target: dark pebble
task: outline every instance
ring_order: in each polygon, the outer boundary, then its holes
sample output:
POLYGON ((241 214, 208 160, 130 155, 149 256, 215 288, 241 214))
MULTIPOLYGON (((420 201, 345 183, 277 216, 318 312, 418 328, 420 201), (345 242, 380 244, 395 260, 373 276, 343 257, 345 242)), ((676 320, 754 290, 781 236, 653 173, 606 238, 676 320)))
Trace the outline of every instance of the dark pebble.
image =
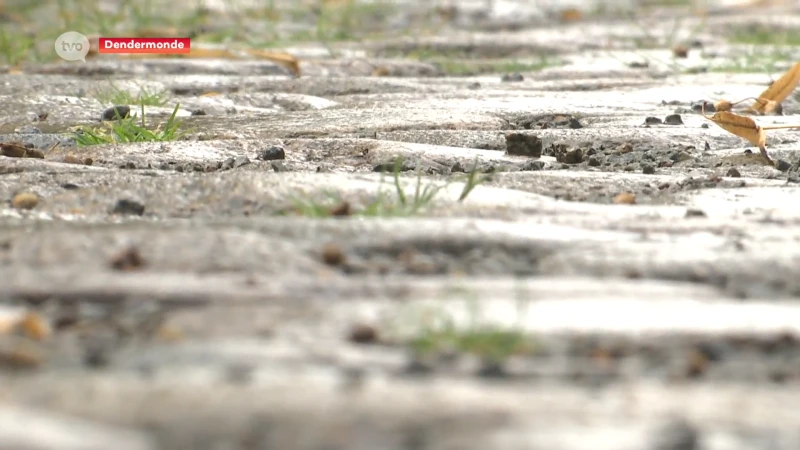
POLYGON ((372 326, 363 324, 359 324, 352 327, 350 331, 348 336, 348 340, 355 343, 364 344, 375 343, 378 339, 378 332, 376 328, 372 326))
POLYGON ((191 111, 191 115, 194 116, 203 116, 207 115, 206 111, 203 109, 198 109, 191 111))
POLYGON ((727 171, 726 176, 729 177, 737 177, 735 178, 741 177, 741 174, 738 169, 734 168, 731 168, 727 171))
POLYGON ((588 165, 592 167, 599 167, 601 164, 601 162, 598 157, 594 156, 590 156, 588 160, 588 165))
POLYGON ((583 151, 579 148, 574 148, 567 144, 561 143, 554 144, 554 155, 557 161, 558 162, 566 164, 578 164, 582 162, 583 158, 583 151))
POLYGON ((472 83, 471 83, 466 87, 471 90, 476 90, 481 88, 481 87, 480 83, 476 82, 472 83))
POLYGON ((506 74, 502 76, 501 81, 504 82, 520 82, 524 81, 524 77, 519 73, 513 73, 511 74, 506 74))
POLYGON ((629 63, 628 62, 628 67, 634 69, 639 69, 648 68, 649 66, 649 62, 645 61, 634 61, 629 63))
POLYGON ((569 119, 569 124, 568 124, 570 129, 579 129, 583 128, 583 126, 577 118, 573 117, 569 119))
MULTIPOLYGON (((692 104, 692 110, 697 113, 701 113, 703 110, 703 105, 704 101, 702 101, 692 104)), ((712 102, 705 102, 705 112, 708 113, 712 113, 716 112, 716 110, 712 102)))
POLYGON ((709 129, 709 124, 705 123, 704 122, 701 126, 701 128, 707 129, 708 127, 709 129))
POLYGON ((466 169, 464 167, 461 163, 462 162, 456 161, 451 168, 451 173, 466 173, 466 169))
POLYGON ((343 250, 338 244, 330 243, 325 245, 322 249, 322 259, 325 264, 332 266, 336 266, 340 265, 344 263, 346 258, 343 250))
POLYGON ((125 199, 119 199, 116 203, 113 209, 112 213, 117 214, 132 215, 136 215, 140 216, 144 214, 145 208, 143 204, 133 200, 125 199))
POLYGON ((664 120, 664 123, 670 125, 683 125, 682 117, 678 114, 672 114, 667 116, 666 116, 664 120))
POLYGON ((707 216, 704 211, 697 209, 687 209, 686 214, 685 212, 685 217, 689 218, 692 217, 707 217, 707 216))
POLYGON ((541 157, 542 153, 542 142, 537 135, 509 132, 505 136, 507 154, 512 155, 535 157, 541 157))
POLYGON ((123 105, 117 105, 112 107, 105 110, 102 115, 102 119, 107 121, 112 120, 116 120, 119 118, 125 118, 130 116, 130 107, 123 105))
POLYGON ((791 164, 784 160, 780 159, 775 162, 775 168, 782 172, 786 172, 791 168, 791 164))
POLYGON ((72 190, 79 189, 79 186, 73 183, 64 183, 60 186, 64 189, 68 190, 72 190))
POLYGON ((646 117, 645 122, 646 125, 652 125, 661 124, 663 123, 661 119, 657 117, 651 117, 646 117))
POLYGON ((642 167, 642 173, 645 174, 655 174, 655 167, 651 165, 645 165, 643 166, 642 167))
POLYGON ((285 152, 283 148, 278 146, 273 146, 269 148, 259 152, 257 159, 262 161, 273 160, 281 160, 285 159, 285 152))
POLYGON ((245 156, 239 156, 235 158, 233 165, 234 168, 237 168, 246 165, 250 164, 252 162, 245 156))

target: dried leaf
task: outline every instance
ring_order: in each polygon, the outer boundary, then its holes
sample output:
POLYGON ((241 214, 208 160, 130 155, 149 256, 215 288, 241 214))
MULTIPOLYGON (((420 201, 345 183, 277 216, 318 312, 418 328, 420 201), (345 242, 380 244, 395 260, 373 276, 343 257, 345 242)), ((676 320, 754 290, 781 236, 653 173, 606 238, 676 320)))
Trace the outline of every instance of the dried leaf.
POLYGON ((21 333, 27 337, 35 340, 42 341, 48 338, 51 333, 51 328, 47 321, 40 315, 34 312, 28 312, 18 325, 21 333))
POLYGON ((719 101, 718 101, 713 104, 716 111, 721 112, 727 112, 731 111, 733 107, 733 103, 729 101, 725 100, 721 100, 719 101))
POLYGON ((800 81, 800 63, 796 63, 793 67, 782 76, 771 84, 768 89, 763 92, 750 109, 766 115, 768 103, 762 102, 762 98, 777 104, 782 103, 796 87, 800 81))
POLYGON ((582 20, 583 16, 580 10, 576 8, 567 8, 560 11, 560 22, 565 23, 576 22, 582 20))
POLYGON ((196 58, 241 59, 243 54, 259 59, 265 59, 278 64, 284 67, 297 77, 301 75, 298 59, 292 55, 284 52, 254 49, 236 50, 221 48, 201 48, 191 47, 190 53, 177 55, 169 54, 130 54, 125 56, 131 58, 177 57, 196 58))
POLYGON ((198 48, 192 47, 189 54, 183 55, 184 57, 193 58, 211 58, 234 59, 238 59, 238 55, 231 51, 227 49, 213 48, 198 48))
POLYGON ((725 111, 717 112, 710 117, 705 114, 705 103, 701 114, 706 118, 712 121, 722 128, 731 133, 747 140, 753 145, 758 147, 763 157, 768 161, 772 162, 766 150, 766 133, 753 119, 725 111))
POLYGON ((292 55, 287 53, 264 50, 251 49, 246 51, 246 53, 257 58, 264 59, 274 62, 281 65, 291 71, 297 77, 301 76, 301 72, 297 58, 292 55))
POLYGON ((710 117, 704 114, 706 118, 714 122, 720 127, 733 134, 747 140, 754 145, 758 146, 765 142, 765 134, 762 128, 757 125, 753 119, 725 111, 719 111, 710 117))
POLYGON ((763 111, 758 111, 751 107, 750 109, 763 114, 769 114, 777 111, 781 105, 781 104, 773 100, 771 100, 761 97, 755 99, 756 104, 760 105, 763 111))

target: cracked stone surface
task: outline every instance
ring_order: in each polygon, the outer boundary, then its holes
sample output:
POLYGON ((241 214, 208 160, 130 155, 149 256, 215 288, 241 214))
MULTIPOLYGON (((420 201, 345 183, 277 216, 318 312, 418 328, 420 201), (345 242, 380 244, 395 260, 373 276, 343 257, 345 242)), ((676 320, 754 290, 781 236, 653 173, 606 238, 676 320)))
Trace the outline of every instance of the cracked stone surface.
MULTIPOLYGON (((300 77, 269 61, 99 57, 87 61, 26 64, 0 75, 0 140, 43 152, 44 158, 0 156, 0 400, 0 450, 11 449, 482 449, 737 450, 798 448, 800 360, 800 208, 798 130, 773 130, 767 134, 771 165, 752 146, 699 115, 697 104, 754 97, 799 57, 797 47, 784 46, 771 69, 733 70, 740 60, 753 57, 750 46, 730 42, 730 30, 756 26, 797 26, 800 10, 771 7, 757 15, 737 1, 708 1, 706 18, 678 9, 619 1, 618 8, 639 13, 638 20, 591 15, 603 2, 402 2, 404 12, 379 15, 360 26, 384 25, 383 34, 322 44, 290 41, 284 48, 300 59, 300 77), (100 95, 112 88, 136 95, 143 87, 164 97, 160 105, 144 105, 146 122, 163 126, 176 107, 185 136, 173 141, 78 146, 78 128, 109 126, 100 118, 115 103, 100 95), (450 18, 416 38, 402 29, 426 14, 450 18), (686 59, 673 58, 669 33, 677 19, 676 42, 699 41, 686 59), (557 20, 564 7, 576 7, 585 17, 575 24, 557 20), (434 193, 430 201, 414 205, 415 191, 434 193)), ((800 95, 783 101, 783 114, 753 117, 761 125, 800 125, 800 95)), ((224 13, 235 3, 208 0, 205 7, 222 15, 211 29, 232 27, 224 13)), ((276 30, 289 33, 302 27, 287 19, 276 30)), ((278 1, 276 8, 297 13, 295 3, 278 1)), ((138 121, 143 107, 128 104, 138 121)))

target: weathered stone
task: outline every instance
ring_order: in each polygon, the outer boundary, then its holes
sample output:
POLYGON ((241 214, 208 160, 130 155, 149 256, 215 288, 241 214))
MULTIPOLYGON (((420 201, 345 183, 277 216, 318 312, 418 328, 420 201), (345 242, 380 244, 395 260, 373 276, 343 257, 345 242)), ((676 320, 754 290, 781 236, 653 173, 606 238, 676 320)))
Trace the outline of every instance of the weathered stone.
MULTIPOLYGON (((236 44, 231 58, 135 58, 91 55, 85 62, 22 63, 0 76, 0 137, 4 154, 0 161, 0 386, 0 448, 166 449, 279 448, 290 450, 387 448, 717 449, 798 448, 796 383, 800 376, 798 277, 797 151, 792 130, 769 130, 768 146, 777 166, 764 161, 752 145, 696 113, 699 98, 720 105, 759 95, 771 79, 762 71, 726 73, 723 66, 741 63, 742 50, 724 40, 760 29, 781 33, 776 19, 712 2, 705 17, 673 16, 625 1, 614 8, 637 14, 635 23, 601 21, 600 1, 579 1, 567 12, 559 2, 484 2, 326 3, 317 14, 298 14, 296 2, 277 0, 263 11, 229 2, 208 1, 195 26, 178 17, 190 11, 156 0, 153 9, 169 8, 194 37, 191 48, 219 55, 229 30, 246 30, 254 42, 282 42, 299 63, 293 68, 236 44), (98 120, 110 105, 130 102, 131 114, 141 114, 135 96, 143 90, 162 93, 144 108, 148 126, 161 131, 176 107, 184 136, 175 141, 76 146, 75 127, 109 127, 98 120), (673 24, 704 30, 704 52, 689 52, 676 73, 669 50, 650 39, 674 33, 673 24), (13 197, 28 191, 45 200, 26 210, 14 208, 13 197), (39 317, 47 333, 20 326, 19 317, 39 317), (321 44, 298 41, 298 30, 312 30, 321 44), (673 114, 686 126, 666 126, 653 119, 673 114), (740 403, 759 414, 741 414, 740 403)), ((752 116, 764 127, 796 123, 797 98, 787 97, 780 115, 752 116)), ((44 3, 25 26, 35 33, 53 14, 44 3)), ((775 64, 774 78, 798 59, 790 55, 775 64)), ((4 31, 16 40, 14 20, 4 31)), ((788 10, 780 20, 797 21, 788 10)))

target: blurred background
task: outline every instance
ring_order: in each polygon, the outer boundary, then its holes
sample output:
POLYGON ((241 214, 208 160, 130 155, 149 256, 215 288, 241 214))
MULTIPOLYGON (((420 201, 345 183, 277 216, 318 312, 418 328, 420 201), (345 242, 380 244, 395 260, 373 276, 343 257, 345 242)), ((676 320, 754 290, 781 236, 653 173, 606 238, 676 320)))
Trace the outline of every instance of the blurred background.
MULTIPOLYGON (((23 64, 58 61, 51 44, 64 31, 77 31, 90 36, 191 36, 195 45, 223 46, 243 48, 295 48, 310 44, 327 46, 389 38, 419 39, 432 36, 538 29, 556 26, 616 21, 627 36, 625 42, 596 42, 594 46, 608 48, 637 46, 643 49, 675 46, 707 31, 705 19, 725 15, 755 15, 780 21, 782 12, 798 8, 799 2, 787 0, 566 0, 270 0, 191 0, 180 2, 153 0, 5 0, 2 4, 0 36, 0 63, 13 67, 23 64)), ((735 42, 754 43, 796 44, 800 39, 800 33, 792 33, 796 24, 787 23, 785 28, 742 29, 732 28, 725 33, 735 42)), ((418 51, 402 56, 420 59, 435 59, 439 56, 418 51)))

